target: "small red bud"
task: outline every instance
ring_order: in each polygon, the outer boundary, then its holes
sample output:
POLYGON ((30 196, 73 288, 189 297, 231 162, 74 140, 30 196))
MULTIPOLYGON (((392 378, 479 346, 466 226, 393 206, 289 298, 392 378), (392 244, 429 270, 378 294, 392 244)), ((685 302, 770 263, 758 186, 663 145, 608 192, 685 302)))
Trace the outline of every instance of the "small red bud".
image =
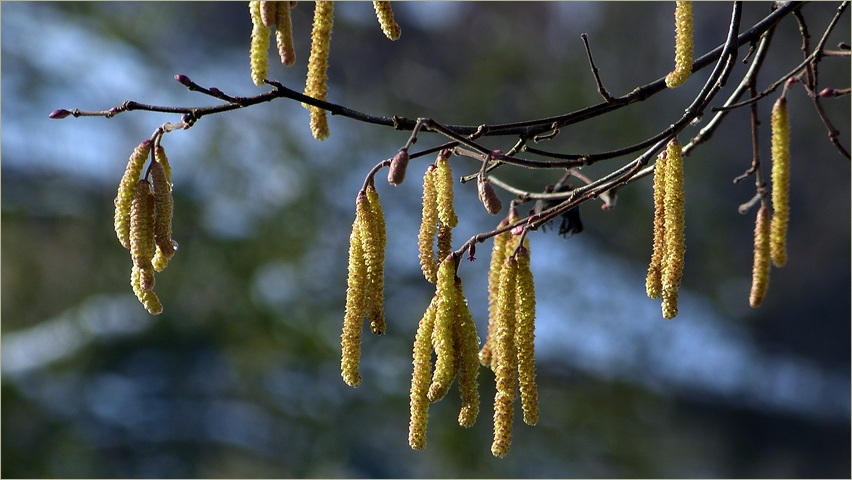
POLYGON ((799 78, 794 76, 787 79, 786 84, 787 87, 790 87, 794 85, 799 82, 800 79, 799 78))
POLYGON ((388 175, 388 182, 392 185, 396 186, 401 184, 403 182, 410 157, 407 149, 401 149, 393 158, 390 165, 388 175))
POLYGON ((525 229, 525 225, 522 224, 515 227, 511 230, 511 234, 517 236, 515 235, 519 235, 523 233, 525 229))
POLYGON ((826 88, 819 92, 819 96, 825 98, 832 98, 838 95, 835 89, 831 88, 826 88))
POLYGON ((192 83, 192 82, 188 76, 182 74, 178 74, 174 76, 175 80, 184 85, 185 86, 189 87, 192 83))
POLYGON ((67 117, 72 114, 71 113, 70 111, 63 109, 57 109, 52 112, 49 116, 50 119, 62 119, 67 117))
POLYGON ((216 87, 211 87, 209 90, 212 94, 217 95, 221 95, 222 92, 216 87))

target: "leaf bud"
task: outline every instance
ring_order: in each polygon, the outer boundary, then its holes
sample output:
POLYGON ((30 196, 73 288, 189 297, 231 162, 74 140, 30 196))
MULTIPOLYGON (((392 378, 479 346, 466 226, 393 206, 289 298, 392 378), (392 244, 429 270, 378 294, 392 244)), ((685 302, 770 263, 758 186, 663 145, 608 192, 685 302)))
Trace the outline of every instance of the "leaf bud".
POLYGON ((478 192, 479 200, 482 202, 489 214, 494 215, 499 214, 503 207, 502 203, 490 183, 487 179, 480 179, 478 182, 478 192))
POLYGON ((176 81, 177 81, 185 86, 190 87, 192 84, 192 82, 188 76, 181 74, 176 74, 174 77, 176 81))
POLYGON ((49 116, 50 119, 62 119, 67 117, 72 114, 71 113, 71 112, 65 109, 57 109, 52 112, 49 116))
POLYGON ((388 174, 388 181, 391 185, 398 186, 403 182, 410 157, 407 149, 403 148, 395 155, 391 161, 388 174))

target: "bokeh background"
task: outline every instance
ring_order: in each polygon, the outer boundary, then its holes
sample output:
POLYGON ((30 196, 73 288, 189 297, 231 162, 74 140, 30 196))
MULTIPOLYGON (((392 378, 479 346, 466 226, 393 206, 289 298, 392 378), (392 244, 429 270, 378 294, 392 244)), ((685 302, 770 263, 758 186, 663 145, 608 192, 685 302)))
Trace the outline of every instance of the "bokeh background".
MULTIPOLYGON (((595 201, 581 207, 586 231, 565 241, 552 231, 530 237, 538 294, 537 362, 542 415, 536 428, 516 422, 512 449, 505 460, 490 456, 493 375, 481 370, 482 413, 473 429, 458 428, 456 392, 431 407, 427 450, 417 453, 407 446, 408 392, 413 332, 433 292, 418 270, 416 239, 420 212, 420 173, 429 159, 413 160, 405 185, 378 185, 388 222, 387 299, 388 335, 364 335, 361 387, 348 388, 339 375, 339 337, 343 314, 348 238, 357 190, 370 167, 394 154, 409 134, 331 116, 331 138, 318 143, 309 134, 307 111, 287 99, 204 119, 188 131, 171 132, 163 140, 174 170, 175 236, 181 249, 155 285, 166 312, 150 317, 130 292, 130 256, 113 237, 112 198, 132 149, 175 115, 131 111, 112 118, 47 119, 54 108, 107 109, 130 99, 156 105, 206 106, 217 102, 173 81, 178 73, 237 97, 264 92, 250 82, 248 55, 250 24, 246 3, 3 2, 2 15, 2 477, 850 477, 850 163, 834 149, 801 86, 790 91, 793 163, 788 266, 773 270, 768 298, 757 311, 748 307, 754 210, 740 216, 736 207, 754 195, 753 182, 731 183, 751 165, 748 112, 734 111, 710 143, 696 150, 686 163, 687 254, 679 317, 663 321, 658 302, 644 296, 644 278, 651 247, 651 178, 622 189, 616 209, 603 212, 595 201)), ((579 37, 587 32, 606 88, 616 96, 661 77, 672 68, 673 2, 475 2, 401 2, 394 7, 404 34, 396 43, 384 38, 367 1, 337 4, 330 60, 330 101, 373 114, 432 118, 448 124, 491 124, 560 114, 600 102, 579 37)), ((602 151, 636 143, 676 120, 710 73, 703 70, 681 88, 569 129, 539 148, 568 152, 602 151)), ((789 17, 780 24, 758 85, 764 87, 802 61, 797 24, 789 17)), ((269 76, 299 91, 304 85, 312 7, 301 3, 292 13, 298 63, 289 69, 273 62, 269 76)), ((696 9, 696 52, 704 52, 723 42, 731 9, 728 3, 698 2, 696 9)), ((488 242, 460 271, 479 330, 485 334, 488 242)), ((497 224, 482 209, 470 184, 457 188, 458 243, 497 224)), ((849 87, 849 58, 827 58, 820 66, 820 86, 849 87)), ((802 9, 815 43, 835 11, 835 3, 815 2, 802 9)), ((849 96, 822 102, 849 149, 849 96)), ((504 169, 497 176, 532 189, 554 181, 559 175, 504 169)), ((768 119, 773 96, 761 104, 761 155, 769 160, 768 119)), ((744 30, 769 12, 769 1, 745 4, 744 30)), ((827 45, 850 40, 848 11, 827 45)), ((583 170, 596 178, 630 159, 616 159, 583 170)), ((475 171, 474 161, 460 157, 452 162, 457 176, 475 171)), ((417 148, 437 145, 441 138, 422 134, 417 148)), ((506 150, 513 140, 494 138, 484 143, 506 150)), ((720 103, 737 83, 733 80, 717 99, 720 103)))

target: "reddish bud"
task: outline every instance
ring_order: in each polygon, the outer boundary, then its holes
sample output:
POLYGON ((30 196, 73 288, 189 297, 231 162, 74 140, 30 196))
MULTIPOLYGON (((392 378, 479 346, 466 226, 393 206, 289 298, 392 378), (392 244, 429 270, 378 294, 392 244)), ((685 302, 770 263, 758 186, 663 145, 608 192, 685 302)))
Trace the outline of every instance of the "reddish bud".
POLYGON ((54 111, 49 115, 50 120, 51 119, 62 119, 67 117, 72 114, 71 113, 70 111, 63 109, 58 109, 54 111))
POLYGON ((503 206, 501 200, 499 199, 490 183, 486 180, 483 179, 478 182, 478 193, 479 199, 483 204, 488 213, 496 215, 501 211, 503 206))
POLYGON ((519 235, 523 233, 525 229, 525 225, 521 224, 523 225, 518 225, 511 230, 511 234, 514 235, 519 235))
POLYGON ((831 88, 826 88, 819 92, 819 96, 825 98, 832 98, 837 96, 837 92, 835 89, 831 88))
POLYGON ((390 165, 388 175, 388 182, 392 185, 396 186, 401 184, 403 182, 410 157, 407 149, 401 149, 393 158, 390 165))
POLYGON ((787 79, 786 84, 787 87, 790 87, 795 84, 799 82, 800 79, 799 78, 794 76, 787 79))
POLYGON ((178 74, 174 76, 175 80, 187 87, 191 86, 192 82, 188 76, 182 74, 178 74))

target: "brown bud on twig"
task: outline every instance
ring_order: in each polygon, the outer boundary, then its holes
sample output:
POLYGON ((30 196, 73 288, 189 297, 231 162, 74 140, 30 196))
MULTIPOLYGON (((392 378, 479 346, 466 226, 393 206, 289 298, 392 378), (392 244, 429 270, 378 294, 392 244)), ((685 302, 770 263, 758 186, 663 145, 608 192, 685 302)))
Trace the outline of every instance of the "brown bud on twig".
POLYGON ((486 211, 492 215, 498 215, 502 210, 502 203, 490 183, 487 179, 480 179, 478 182, 478 193, 479 199, 485 207, 486 211))
POLYGON ((183 85, 189 87, 193 84, 192 83, 191 79, 187 76, 182 74, 176 74, 174 77, 176 81, 177 81, 183 85))
POLYGON ((388 174, 388 182, 392 185, 396 186, 401 184, 403 182, 410 157, 407 149, 403 148, 395 155, 391 161, 388 174))

